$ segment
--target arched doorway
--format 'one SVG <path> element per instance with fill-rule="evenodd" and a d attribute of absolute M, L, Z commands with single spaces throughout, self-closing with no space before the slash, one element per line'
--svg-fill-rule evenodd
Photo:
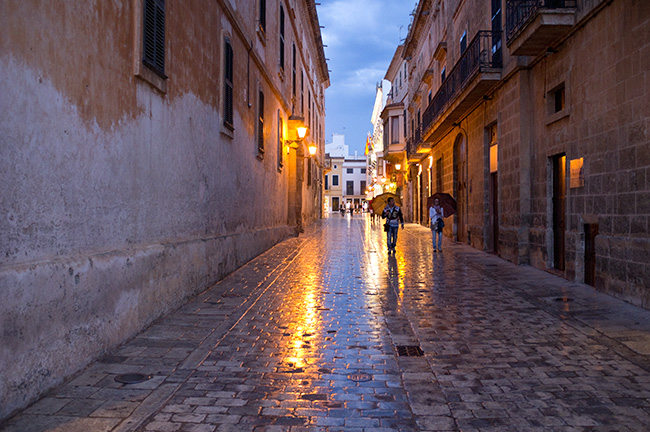
<path fill-rule="evenodd" d="M 464 243 L 468 242 L 467 227 L 467 146 L 464 134 L 458 134 L 455 140 L 454 147 L 454 167 L 453 171 L 454 179 L 454 196 L 457 202 L 457 213 L 455 216 L 454 234 L 457 240 Z"/>

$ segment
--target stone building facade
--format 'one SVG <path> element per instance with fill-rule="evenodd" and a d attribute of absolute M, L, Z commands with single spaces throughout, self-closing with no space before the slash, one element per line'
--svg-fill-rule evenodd
<path fill-rule="evenodd" d="M 582 282 L 646 308 L 650 307 L 650 71 L 650 3 L 638 0 L 547 0 L 536 2 L 517 0 L 466 1 L 460 0 L 420 0 L 403 47 L 398 48 L 408 65 L 407 130 L 407 152 L 413 220 L 427 224 L 426 197 L 437 191 L 450 193 L 458 201 L 458 212 L 445 227 L 445 235 L 482 250 L 491 251 L 512 262 L 548 270 L 571 280 Z"/>
<path fill-rule="evenodd" d="M 330 84 L 314 0 L 175 2 L 148 0 L 97 2 L 42 2 L 34 0 L 6 0 L 0 6 L 0 248 L 0 418 L 4 418 L 100 356 L 274 244 L 300 231 L 303 225 L 320 216 L 322 197 L 321 173 L 324 144 L 324 89 Z M 303 124 L 310 128 L 305 140 L 296 139 L 296 127 Z M 317 154 L 310 158 L 305 145 L 316 144 Z"/>

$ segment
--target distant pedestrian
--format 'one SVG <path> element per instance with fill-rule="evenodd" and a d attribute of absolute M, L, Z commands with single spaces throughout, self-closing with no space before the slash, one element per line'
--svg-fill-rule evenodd
<path fill-rule="evenodd" d="M 396 205 L 393 197 L 387 199 L 387 204 L 383 210 L 382 217 L 386 219 L 386 224 L 388 225 L 387 238 L 388 253 L 395 253 L 396 243 L 400 222 L 403 230 L 404 226 L 403 216 L 400 208 Z"/>
<path fill-rule="evenodd" d="M 444 225 L 444 220 L 443 222 L 444 214 L 443 209 L 440 205 L 440 199 L 435 197 L 433 205 L 429 208 L 430 227 L 432 231 L 433 247 L 433 251 L 435 252 L 439 251 L 442 252 L 441 243 L 442 245 L 442 233 Z M 436 243 L 436 236 L 437 238 L 437 246 Z"/>

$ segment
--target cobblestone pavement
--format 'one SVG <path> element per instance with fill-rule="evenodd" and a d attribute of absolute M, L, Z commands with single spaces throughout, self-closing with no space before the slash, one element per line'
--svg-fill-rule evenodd
<path fill-rule="evenodd" d="M 0 427 L 3 432 L 181 431 L 185 432 L 252 431 L 650 431 L 650 313 L 531 267 L 518 267 L 490 255 L 445 239 L 442 253 L 433 254 L 429 229 L 411 224 L 399 232 L 397 254 L 388 256 L 380 223 L 372 224 L 365 216 L 334 216 L 311 225 L 306 233 L 277 245 L 54 391 Z M 141 384 L 119 384 L 114 377 L 130 372 L 153 376 Z"/>

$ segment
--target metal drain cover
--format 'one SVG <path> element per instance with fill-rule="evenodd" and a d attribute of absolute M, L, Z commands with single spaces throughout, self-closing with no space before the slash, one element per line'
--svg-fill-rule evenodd
<path fill-rule="evenodd" d="M 371 381 L 372 379 L 372 375 L 364 373 L 354 373 L 348 375 L 347 378 L 352 381 L 359 382 L 364 382 Z"/>
<path fill-rule="evenodd" d="M 152 378 L 152 375 L 147 375 L 136 373 L 132 373 L 130 374 L 125 374 L 119 375 L 115 377 L 115 381 L 125 384 L 135 384 L 143 382 L 148 380 Z"/>
<path fill-rule="evenodd" d="M 396 351 L 397 349 L 398 356 L 423 356 L 424 354 L 423 350 L 418 346 L 396 346 Z"/>

